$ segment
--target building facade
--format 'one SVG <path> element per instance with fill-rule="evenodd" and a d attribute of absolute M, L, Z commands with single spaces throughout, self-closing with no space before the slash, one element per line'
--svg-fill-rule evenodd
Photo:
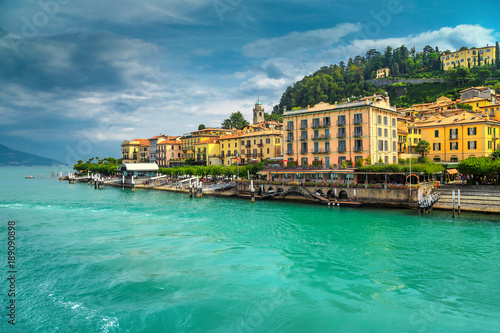
<path fill-rule="evenodd" d="M 288 163 L 293 162 L 303 166 L 314 164 L 333 167 L 342 165 L 346 161 L 354 163 L 361 158 L 365 159 L 369 157 L 372 162 L 397 163 L 397 110 L 389 104 L 388 96 L 374 96 L 354 102 L 332 105 L 325 103 L 321 103 L 311 108 L 284 112 L 283 117 L 285 128 L 283 136 L 284 144 L 284 158 Z"/>
<path fill-rule="evenodd" d="M 440 57 L 443 69 L 446 70 L 457 67 L 465 67 L 470 68 L 483 65 L 490 65 L 495 63 L 496 54 L 496 50 L 495 46 L 487 46 L 485 47 L 472 49 L 460 50 L 455 52 L 447 53 L 443 53 Z"/>
<path fill-rule="evenodd" d="M 170 160 L 181 159 L 181 147 L 180 140 L 167 140 L 161 142 L 157 144 L 157 153 L 156 151 L 157 158 L 156 162 L 159 167 L 166 167 L 170 166 Z"/>
<path fill-rule="evenodd" d="M 427 155 L 436 162 L 459 162 L 470 157 L 477 157 L 490 156 L 493 151 L 499 148 L 500 122 L 486 117 L 479 116 L 470 112 L 463 111 L 462 113 L 451 117 L 438 117 L 430 121 L 417 123 L 416 126 L 422 131 L 422 139 L 430 142 L 430 153 Z"/>
<path fill-rule="evenodd" d="M 141 163 L 141 152 L 144 152 L 144 147 L 146 147 L 146 159 L 147 157 L 147 147 L 149 147 L 149 141 L 146 139 L 135 139 L 130 141 L 126 140 L 122 142 L 121 147 L 122 155 L 122 159 L 123 163 Z"/>
<path fill-rule="evenodd" d="M 388 69 L 390 68 L 384 67 L 386 68 L 378 69 L 376 72 L 376 77 L 377 79 L 381 79 L 389 77 L 390 70 Z"/>

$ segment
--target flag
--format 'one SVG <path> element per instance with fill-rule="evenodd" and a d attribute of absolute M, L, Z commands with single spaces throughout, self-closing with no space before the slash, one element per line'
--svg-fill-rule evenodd
<path fill-rule="evenodd" d="M 239 160 L 239 154 L 237 151 L 235 156 L 237 161 Z"/>

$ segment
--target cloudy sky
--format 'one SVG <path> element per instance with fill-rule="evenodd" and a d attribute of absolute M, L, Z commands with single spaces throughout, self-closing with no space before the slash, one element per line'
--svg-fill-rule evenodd
<path fill-rule="evenodd" d="M 57 159 L 69 163 L 92 156 L 120 157 L 120 144 L 124 139 L 148 138 L 161 133 L 180 135 L 197 129 L 198 125 L 217 126 L 232 112 L 240 110 L 250 121 L 253 104 L 259 98 L 268 112 L 277 103 L 286 87 L 322 66 L 336 63 L 375 48 L 381 51 L 388 45 L 397 47 L 403 44 L 420 50 L 426 45 L 453 50 L 463 46 L 484 46 L 500 39 L 499 2 L 388 0 L 384 1 L 270 0 L 120 0 L 83 1 L 79 0 L 1 0 L 0 8 L 0 141 L 9 147 Z"/>

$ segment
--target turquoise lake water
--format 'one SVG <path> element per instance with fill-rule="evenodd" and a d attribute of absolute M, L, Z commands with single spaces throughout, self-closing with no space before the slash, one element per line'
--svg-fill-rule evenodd
<path fill-rule="evenodd" d="M 139 190 L 134 193 L 110 187 L 98 191 L 86 184 L 70 184 L 46 178 L 52 168 L 0 168 L 0 253 L 2 281 L 0 288 L 2 311 L 0 332 L 35 332 L 500 332 L 500 215 L 463 214 L 454 220 L 449 212 L 433 211 L 430 215 L 419 217 L 416 211 L 337 207 L 276 201 L 263 201 L 252 204 L 247 200 L 208 197 L 193 199 L 184 194 Z M 16 220 L 16 329 L 7 323 L 7 234 L 8 220 Z M 41 173 L 45 179 L 26 180 L 24 175 Z"/>

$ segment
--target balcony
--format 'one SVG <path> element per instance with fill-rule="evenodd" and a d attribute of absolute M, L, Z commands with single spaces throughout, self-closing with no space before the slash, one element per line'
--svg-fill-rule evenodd
<path fill-rule="evenodd" d="M 398 140 L 399 145 L 400 144 L 402 144 L 406 143 L 406 140 L 402 139 L 400 140 Z"/>
<path fill-rule="evenodd" d="M 337 126 L 344 126 L 346 125 L 346 121 L 344 120 L 338 120 L 337 122 Z"/>
<path fill-rule="evenodd" d="M 315 154 L 325 154 L 330 153 L 330 149 L 328 148 L 326 149 L 316 149 L 312 152 Z"/>
<path fill-rule="evenodd" d="M 346 148 L 344 147 L 338 147 L 337 151 L 339 152 L 337 153 L 345 153 L 346 152 Z"/>
<path fill-rule="evenodd" d="M 345 132 L 341 133 L 343 132 L 339 132 L 338 134 L 337 132 L 337 138 L 345 138 L 346 137 L 346 133 Z"/>
<path fill-rule="evenodd" d="M 301 136 L 300 140 L 303 141 L 308 140 L 308 136 Z"/>
<path fill-rule="evenodd" d="M 293 137 L 287 137 L 286 141 L 288 142 L 292 142 L 294 140 Z M 250 146 L 246 147 L 249 148 L 249 147 Z"/>
<path fill-rule="evenodd" d="M 330 127 L 331 126 L 331 122 L 329 121 L 323 121 L 322 127 Z"/>
<path fill-rule="evenodd" d="M 286 153 L 288 155 L 293 155 L 294 153 L 294 151 L 292 150 L 287 150 Z"/>
<path fill-rule="evenodd" d="M 306 149 L 302 149 L 300 150 L 301 154 L 307 154 L 308 152 L 308 150 Z"/>
<path fill-rule="evenodd" d="M 357 125 L 355 124 L 362 124 L 362 119 L 358 119 L 354 118 L 353 123 L 353 124 Z"/>
<path fill-rule="evenodd" d="M 257 145 L 258 147 L 262 147 L 264 145 L 262 143 L 258 143 Z"/>
<path fill-rule="evenodd" d="M 247 144 L 243 147 L 247 148 L 251 148 L 251 145 L 249 144 Z"/>
<path fill-rule="evenodd" d="M 307 124 L 301 124 L 300 127 L 300 129 L 307 129 L 307 127 L 308 129 Z"/>
<path fill-rule="evenodd" d="M 318 140 L 321 139 L 321 135 L 315 135 L 310 139 L 314 140 Z"/>
<path fill-rule="evenodd" d="M 353 135 L 355 137 L 362 137 L 363 135 L 362 131 L 355 131 Z"/>
<path fill-rule="evenodd" d="M 286 130 L 289 131 L 290 131 L 294 130 L 294 126 L 293 125 L 291 126 L 287 126 Z"/>
<path fill-rule="evenodd" d="M 452 140 L 458 140 L 458 134 L 450 134 L 449 139 Z"/>
<path fill-rule="evenodd" d="M 313 120 L 312 124 L 312 128 L 318 128 L 322 127 L 322 122 L 319 121 L 315 122 Z"/>
<path fill-rule="evenodd" d="M 363 151 L 363 147 L 361 146 L 355 146 L 354 148 L 354 152 L 361 152 Z"/>

